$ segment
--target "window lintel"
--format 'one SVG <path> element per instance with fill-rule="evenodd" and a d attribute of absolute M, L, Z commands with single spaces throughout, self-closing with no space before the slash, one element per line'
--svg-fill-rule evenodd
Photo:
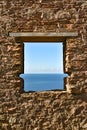
<path fill-rule="evenodd" d="M 10 31 L 9 36 L 14 37 L 15 37 L 17 42 L 30 42 L 28 41 L 33 42 L 55 42 L 59 41 L 60 42 L 64 42 L 66 39 L 67 38 L 77 37 L 78 35 L 78 33 L 76 32 L 48 32 L 44 33 L 40 32 L 11 32 Z"/>

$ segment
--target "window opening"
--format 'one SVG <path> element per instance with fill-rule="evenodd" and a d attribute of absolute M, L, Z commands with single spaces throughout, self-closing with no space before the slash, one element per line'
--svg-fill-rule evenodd
<path fill-rule="evenodd" d="M 24 91 L 37 91 L 54 90 L 63 90 L 64 88 L 64 78 L 67 77 L 67 74 L 64 74 L 64 70 L 63 55 L 63 44 L 62 42 L 50 43 L 43 42 L 39 43 L 35 42 L 30 43 L 26 42 L 24 44 L 24 74 L 21 74 L 20 77 L 22 77 L 24 80 Z"/>

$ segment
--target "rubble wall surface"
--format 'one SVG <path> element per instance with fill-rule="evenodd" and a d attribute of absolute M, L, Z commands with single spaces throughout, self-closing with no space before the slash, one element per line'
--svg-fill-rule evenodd
<path fill-rule="evenodd" d="M 87 1 L 85 0 L 0 0 L 0 130 L 87 130 Z M 78 32 L 78 37 L 72 38 L 66 38 L 66 48 L 64 54 L 65 72 L 69 74 L 69 76 L 66 81 L 65 85 L 67 90 L 61 91 L 54 91 L 27 93 L 23 92 L 23 80 L 19 76 L 23 71 L 23 43 L 17 43 L 14 37 L 9 37 L 9 32 L 41 32 L 45 33 L 49 32 Z"/>

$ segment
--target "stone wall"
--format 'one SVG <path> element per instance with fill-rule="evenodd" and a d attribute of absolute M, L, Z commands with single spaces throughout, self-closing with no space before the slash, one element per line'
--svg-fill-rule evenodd
<path fill-rule="evenodd" d="M 85 0 L 26 0 L 0 0 L 0 130 L 87 130 L 87 1 Z M 19 78 L 19 74 L 23 73 L 23 44 L 17 43 L 14 37 L 8 36 L 9 32 L 78 32 L 78 38 L 66 38 L 65 63 L 65 70 L 69 75 L 66 82 L 66 91 L 60 91 L 62 92 L 56 91 L 45 92 L 25 93 L 23 91 L 23 81 Z"/>

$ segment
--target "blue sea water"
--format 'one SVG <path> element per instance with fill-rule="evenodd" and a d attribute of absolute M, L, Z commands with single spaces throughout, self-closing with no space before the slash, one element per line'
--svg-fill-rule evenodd
<path fill-rule="evenodd" d="M 63 90 L 64 88 L 64 78 L 65 78 L 69 75 L 65 74 L 21 74 L 20 77 L 24 79 L 24 89 L 26 92 L 29 91 L 38 91 L 53 90 L 57 90 L 55 89 L 59 90 Z"/>

